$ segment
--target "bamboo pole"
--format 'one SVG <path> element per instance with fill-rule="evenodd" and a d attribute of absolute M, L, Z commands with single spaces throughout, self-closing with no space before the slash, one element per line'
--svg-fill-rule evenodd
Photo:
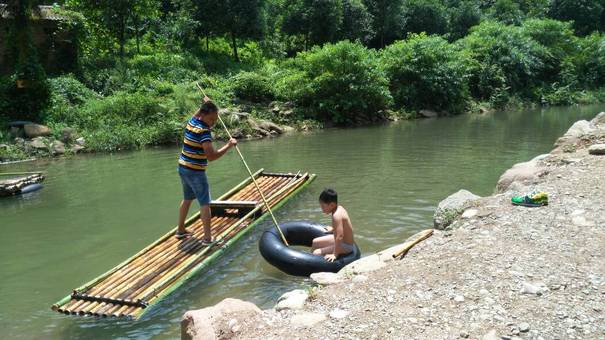
<path fill-rule="evenodd" d="M 43 171 L 39 171 L 35 172 L 22 172 L 4 173 L 0 173 L 0 176 L 12 176 L 25 175 L 29 175 L 40 174 L 40 175 L 44 173 Z"/>
<path fill-rule="evenodd" d="M 398 251 L 391 256 L 394 258 L 398 258 L 404 255 L 413 247 L 420 242 L 426 239 L 432 235 L 433 233 L 433 229 L 427 229 L 416 234 L 409 238 L 407 239 L 410 241 L 406 241 Z"/>
<path fill-rule="evenodd" d="M 278 230 L 283 241 L 286 246 L 290 246 L 289 245 L 270 207 L 263 193 L 259 189 L 255 179 L 252 177 L 252 173 L 249 167 L 237 145 L 234 146 L 238 154 L 250 176 L 260 195 L 277 229 Z M 220 114 L 216 114 L 219 120 L 225 131 L 230 139 L 232 139 L 232 136 L 229 131 L 227 127 L 221 118 Z M 198 87 L 202 93 L 206 96 L 205 92 L 196 81 L 197 88 Z"/>

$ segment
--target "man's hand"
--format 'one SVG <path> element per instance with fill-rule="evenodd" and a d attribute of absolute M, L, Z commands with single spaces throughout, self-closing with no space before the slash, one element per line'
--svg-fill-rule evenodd
<path fill-rule="evenodd" d="M 211 100 L 208 96 L 204 95 L 203 100 L 204 103 L 206 103 L 210 101 Z"/>
<path fill-rule="evenodd" d="M 336 255 L 334 254 L 328 254 L 324 256 L 324 257 L 327 262 L 334 262 L 336 259 Z"/>
<path fill-rule="evenodd" d="M 331 226 L 325 226 L 324 228 L 326 232 L 327 234 L 328 232 L 328 234 L 333 232 L 333 227 Z"/>
<path fill-rule="evenodd" d="M 232 147 L 236 146 L 238 142 L 237 141 L 235 138 L 231 138 L 230 140 L 229 138 L 228 144 L 231 148 Z"/>

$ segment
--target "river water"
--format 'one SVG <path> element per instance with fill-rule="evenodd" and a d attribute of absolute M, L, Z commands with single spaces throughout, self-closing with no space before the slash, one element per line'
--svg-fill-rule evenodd
<path fill-rule="evenodd" d="M 25 196 L 0 199 L 0 339 L 23 338 L 28 339 L 179 338 L 179 319 L 185 311 L 212 305 L 229 296 L 251 301 L 268 309 L 283 292 L 310 284 L 303 279 L 286 275 L 269 266 L 258 253 L 257 243 L 260 233 L 272 223 L 267 220 L 242 240 L 210 270 L 203 273 L 161 303 L 145 318 L 135 322 L 65 316 L 50 310 L 50 306 L 77 287 L 116 265 L 162 235 L 175 224 L 181 192 L 176 166 L 178 147 L 103 155 L 80 155 L 68 158 L 0 167 L 1 172 L 44 170 L 47 175 L 43 190 Z M 252 170 L 263 167 L 270 172 L 308 171 L 319 175 L 313 183 L 276 213 L 278 221 L 308 219 L 329 223 L 329 218 L 320 212 L 316 198 L 325 186 L 338 190 L 340 203 L 349 211 L 355 230 L 357 242 L 365 255 L 401 242 L 411 234 L 432 226 L 433 211 L 440 200 L 463 187 L 481 196 L 491 194 L 501 173 L 512 165 L 551 150 L 553 142 L 577 119 L 589 119 L 605 108 L 601 105 L 469 115 L 433 120 L 405 121 L 378 126 L 344 129 L 330 129 L 239 144 Z M 247 174 L 234 151 L 211 165 L 208 174 L 214 198 L 244 179 Z"/>

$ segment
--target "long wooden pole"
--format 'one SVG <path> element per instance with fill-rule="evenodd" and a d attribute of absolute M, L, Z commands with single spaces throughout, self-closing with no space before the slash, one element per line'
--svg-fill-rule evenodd
<path fill-rule="evenodd" d="M 263 201 L 276 227 L 279 232 L 283 242 L 286 246 L 290 246 L 289 245 L 275 217 L 264 195 L 258 186 L 255 180 L 249 167 L 237 145 L 234 146 L 238 154 L 250 176 Z M 229 131 L 222 119 L 219 113 L 218 118 L 220 122 L 227 134 L 231 140 L 232 136 Z M 196 81 L 196 85 L 205 97 L 207 97 L 202 87 Z"/>
<path fill-rule="evenodd" d="M 42 174 L 44 173 L 41 171 L 37 171 L 39 172 L 22 172 L 4 173 L 0 173 L 0 176 L 8 176 L 25 175 Z"/>

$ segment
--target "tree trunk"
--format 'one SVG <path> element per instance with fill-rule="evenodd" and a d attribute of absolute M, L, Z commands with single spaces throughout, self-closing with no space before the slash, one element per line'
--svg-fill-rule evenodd
<path fill-rule="evenodd" d="M 232 40 L 232 44 L 234 56 L 235 61 L 238 62 L 240 61 L 239 58 L 237 50 L 237 42 L 235 34 L 232 30 L 231 32 Z"/>
<path fill-rule="evenodd" d="M 134 21 L 135 33 L 136 44 L 137 54 L 140 54 L 140 30 L 138 16 L 135 15 L 133 18 Z"/>
<path fill-rule="evenodd" d="M 206 50 L 208 53 L 209 49 L 209 33 L 207 33 L 205 39 L 206 37 L 205 41 L 206 39 Z"/>

